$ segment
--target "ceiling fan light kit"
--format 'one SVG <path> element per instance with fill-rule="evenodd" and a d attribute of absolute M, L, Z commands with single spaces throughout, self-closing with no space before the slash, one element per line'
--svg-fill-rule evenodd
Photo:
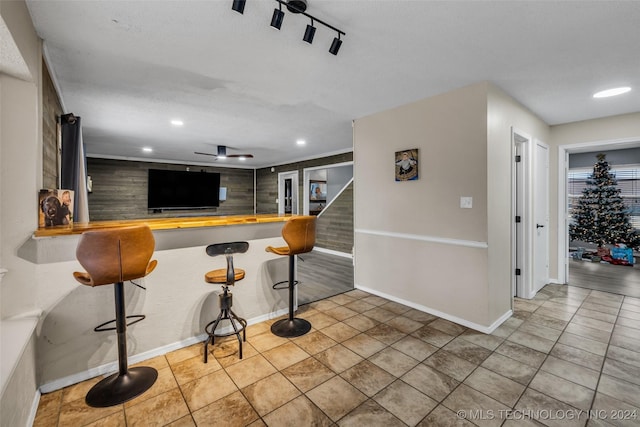
<path fill-rule="evenodd" d="M 217 148 L 217 154 L 201 152 L 194 152 L 194 154 L 210 156 L 215 158 L 215 160 L 223 160 L 229 158 L 238 158 L 241 160 L 246 160 L 247 158 L 251 158 L 255 157 L 251 154 L 227 154 L 227 148 L 229 147 L 220 144 Z"/>
<path fill-rule="evenodd" d="M 337 37 L 334 38 L 328 52 L 336 56 L 342 44 L 341 35 L 346 35 L 346 33 L 331 25 L 307 13 L 306 14 L 307 4 L 307 0 L 291 0 L 287 1 L 281 0 L 274 0 L 278 3 L 278 7 L 274 9 L 270 25 L 275 29 L 280 30 L 283 22 L 285 13 L 282 9 L 282 6 L 285 5 L 288 11 L 294 14 L 300 14 L 310 18 L 311 22 L 306 27 L 303 39 L 307 43 L 312 44 L 315 35 L 316 29 L 314 22 L 319 23 L 332 30 L 337 32 Z M 233 0 L 231 9 L 243 15 L 246 0 Z"/>

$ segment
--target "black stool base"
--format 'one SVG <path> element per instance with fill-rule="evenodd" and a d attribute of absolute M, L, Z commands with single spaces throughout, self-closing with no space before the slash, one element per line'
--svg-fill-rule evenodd
<path fill-rule="evenodd" d="M 205 326 L 205 332 L 208 336 L 205 342 L 204 357 L 204 363 L 208 363 L 208 346 L 210 342 L 213 347 L 216 337 L 227 337 L 232 335 L 236 335 L 239 345 L 239 359 L 243 359 L 242 342 L 246 340 L 246 330 L 247 324 L 246 320 L 237 316 L 234 312 L 229 309 L 223 309 L 216 320 L 211 322 Z M 229 321 L 234 331 L 226 333 L 216 333 L 215 331 L 221 320 L 229 320 Z M 240 337 L 242 331 L 242 338 Z"/>
<path fill-rule="evenodd" d="M 287 318 L 286 319 L 282 319 L 272 324 L 271 328 L 271 332 L 275 335 L 282 337 L 296 337 L 301 336 L 309 332 L 311 328 L 311 324 L 306 319 L 295 318 L 291 319 Z"/>
<path fill-rule="evenodd" d="M 116 373 L 102 380 L 91 388 L 87 394 L 85 400 L 87 404 L 92 407 L 108 407 L 118 405 L 130 400 L 140 395 L 152 387 L 158 376 L 156 369 L 149 367 L 134 367 L 129 369 L 125 374 Z"/>

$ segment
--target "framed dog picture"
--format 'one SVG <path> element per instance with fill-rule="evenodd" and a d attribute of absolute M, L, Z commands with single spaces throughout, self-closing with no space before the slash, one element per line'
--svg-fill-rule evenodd
<path fill-rule="evenodd" d="M 72 190 L 60 189 L 43 189 L 39 191 L 38 203 L 39 221 L 39 227 L 49 227 L 63 225 L 70 225 L 73 221 L 73 207 L 74 193 Z"/>

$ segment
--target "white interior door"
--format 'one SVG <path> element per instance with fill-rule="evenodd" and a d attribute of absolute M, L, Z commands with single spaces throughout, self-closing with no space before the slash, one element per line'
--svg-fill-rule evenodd
<path fill-rule="evenodd" d="M 534 220 L 532 225 L 535 227 L 533 239 L 533 280 L 531 292 L 532 297 L 534 295 L 549 282 L 549 190 L 548 186 L 549 182 L 549 147 L 545 144 L 536 140 L 534 150 L 534 172 L 532 177 L 533 181 L 533 211 Z"/>
<path fill-rule="evenodd" d="M 529 165 L 531 138 L 514 129 L 512 134 L 514 162 L 512 187 L 513 185 L 512 202 L 513 215 L 512 242 L 512 263 L 513 267 L 512 288 L 512 295 L 523 298 L 530 298 L 529 293 L 531 270 L 531 263 L 528 255 L 528 243 L 532 240 L 529 232 L 531 220 L 527 210 L 530 206 L 530 192 L 528 188 L 529 181 L 527 177 L 531 169 Z"/>

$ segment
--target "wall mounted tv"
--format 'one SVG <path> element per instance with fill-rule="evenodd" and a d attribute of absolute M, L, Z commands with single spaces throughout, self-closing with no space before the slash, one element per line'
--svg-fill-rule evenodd
<path fill-rule="evenodd" d="M 196 209 L 219 207 L 220 173 L 194 172 L 168 170 L 148 169 L 148 209 Z"/>

